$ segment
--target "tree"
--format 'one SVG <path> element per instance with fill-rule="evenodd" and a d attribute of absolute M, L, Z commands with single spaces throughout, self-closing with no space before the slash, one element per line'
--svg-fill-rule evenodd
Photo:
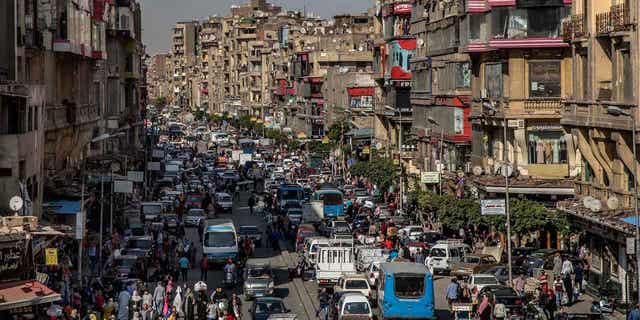
<path fill-rule="evenodd" d="M 349 168 L 350 173 L 353 175 L 366 177 L 368 179 L 378 186 L 382 190 L 386 190 L 398 180 L 397 165 L 394 165 L 391 159 L 385 158 L 375 157 L 370 161 L 360 161 Z"/>

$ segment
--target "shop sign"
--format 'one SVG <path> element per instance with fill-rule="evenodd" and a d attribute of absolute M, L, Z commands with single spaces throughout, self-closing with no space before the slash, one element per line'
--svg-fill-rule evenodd
<path fill-rule="evenodd" d="M 411 14 L 412 10 L 412 4 L 410 3 L 400 3 L 394 5 L 394 10 L 393 10 L 395 14 Z"/>
<path fill-rule="evenodd" d="M 148 170 L 151 171 L 160 171 L 161 169 L 160 162 L 148 162 Z"/>
<path fill-rule="evenodd" d="M 435 172 L 421 172 L 421 183 L 426 184 L 436 184 L 440 182 L 440 174 L 441 173 L 433 171 Z"/>
<path fill-rule="evenodd" d="M 113 192 L 116 193 L 122 193 L 129 194 L 133 193 L 133 183 L 132 181 L 122 180 L 115 180 L 113 186 Z"/>
<path fill-rule="evenodd" d="M 127 174 L 127 178 L 129 181 L 136 182 L 143 182 L 144 180 L 144 172 L 142 171 L 128 171 Z"/>
<path fill-rule="evenodd" d="M 45 264 L 48 266 L 57 266 L 58 264 L 58 255 L 57 248 L 46 248 L 45 251 Z"/>
<path fill-rule="evenodd" d="M 6 282 L 19 280 L 23 280 L 23 275 L 25 275 L 27 266 L 26 264 L 27 246 L 29 243 L 25 237 L 21 235 L 9 235 L 0 237 L 0 282 Z"/>
<path fill-rule="evenodd" d="M 504 199 L 486 199 L 481 201 L 481 215 L 506 215 L 506 207 Z"/>

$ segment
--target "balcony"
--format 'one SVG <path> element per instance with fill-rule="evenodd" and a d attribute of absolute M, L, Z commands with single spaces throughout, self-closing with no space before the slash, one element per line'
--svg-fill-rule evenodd
<path fill-rule="evenodd" d="M 565 101 L 562 114 L 561 124 L 571 126 L 596 127 L 624 130 L 631 130 L 631 126 L 630 122 L 609 114 L 607 111 L 608 106 L 618 106 L 626 112 L 634 113 L 634 105 L 607 101 L 598 102 L 590 101 Z"/>
<path fill-rule="evenodd" d="M 96 121 L 99 117 L 96 112 L 98 110 L 94 104 L 87 104 L 79 106 L 71 106 L 73 105 L 65 106 L 60 105 L 58 106 L 46 106 L 46 122 L 45 124 L 46 130 L 54 130 L 76 125 L 81 125 L 89 122 Z"/>
<path fill-rule="evenodd" d="M 583 15 L 579 14 L 577 15 L 573 15 L 569 17 L 562 22 L 562 35 L 564 41 L 569 41 L 582 38 L 586 36 L 587 34 L 584 23 Z"/>
<path fill-rule="evenodd" d="M 545 114 L 560 115 L 562 110 L 562 102 L 560 98 L 532 98 L 524 100 L 524 112 L 528 114 Z"/>

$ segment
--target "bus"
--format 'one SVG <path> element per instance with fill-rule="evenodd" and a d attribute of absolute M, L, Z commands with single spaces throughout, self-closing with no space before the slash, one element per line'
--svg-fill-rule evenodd
<path fill-rule="evenodd" d="M 330 219 L 339 217 L 344 215 L 344 209 L 343 196 L 342 192 L 337 189 L 333 188 L 323 188 L 316 191 L 313 195 L 312 201 L 318 201 L 322 202 L 322 206 L 323 216 L 326 219 Z"/>
<path fill-rule="evenodd" d="M 207 219 L 203 225 L 203 256 L 206 256 L 209 262 L 216 263 L 224 263 L 229 259 L 236 260 L 238 257 L 237 235 L 235 227 L 232 220 L 228 219 Z"/>
<path fill-rule="evenodd" d="M 379 273 L 377 293 L 377 303 L 380 309 L 380 319 L 400 318 L 407 319 L 436 319 L 435 310 L 434 287 L 432 275 L 427 267 L 421 264 L 404 262 L 392 262 L 390 263 L 381 263 Z M 407 310 L 412 310 L 408 314 Z"/>
<path fill-rule="evenodd" d="M 277 195 L 277 201 L 279 212 L 282 214 L 286 213 L 287 206 L 292 206 L 301 207 L 304 196 L 304 190 L 302 186 L 294 184 L 283 184 L 278 188 Z"/>
<path fill-rule="evenodd" d="M 244 154 L 254 154 L 256 150 L 256 144 L 254 140 L 250 139 L 238 139 L 238 144 L 240 148 Z"/>

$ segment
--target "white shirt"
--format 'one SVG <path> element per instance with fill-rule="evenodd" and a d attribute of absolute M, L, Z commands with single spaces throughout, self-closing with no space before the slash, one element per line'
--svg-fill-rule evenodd
<path fill-rule="evenodd" d="M 566 275 L 570 274 L 574 272 L 572 263 L 568 259 L 564 261 L 562 265 L 562 272 L 561 270 L 562 275 Z"/>

